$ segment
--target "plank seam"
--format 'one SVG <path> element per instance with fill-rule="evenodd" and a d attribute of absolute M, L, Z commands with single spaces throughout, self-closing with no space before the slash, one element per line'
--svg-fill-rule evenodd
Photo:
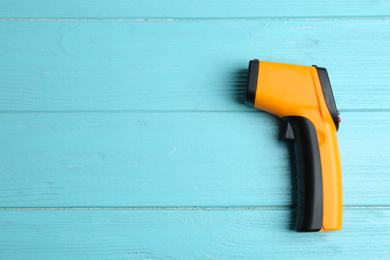
<path fill-rule="evenodd" d="M 0 211 L 25 210 L 286 210 L 295 209 L 295 207 L 223 207 L 219 206 L 217 207 L 8 207 L 0 208 Z M 390 209 L 390 206 L 346 206 L 342 209 Z"/>
<path fill-rule="evenodd" d="M 148 19 L 144 18 L 130 19 L 110 19 L 88 18 L 84 19 L 68 18 L 70 19 L 62 18 L 0 18 L 0 21 L 48 21 L 71 22 L 79 21 L 82 22 L 205 22 L 209 21 L 213 22 L 217 21 L 226 22 L 249 21 L 317 21 L 340 20 L 389 20 L 390 17 L 384 17 L 326 17 L 304 18 L 187 18 L 178 18 Z"/>
<path fill-rule="evenodd" d="M 46 110 L 0 110 L 0 114 L 46 114 L 61 114 L 84 113 L 267 113 L 260 110 L 202 110 L 143 110 L 68 110 L 70 111 L 62 110 L 56 110 L 52 111 Z M 339 109 L 340 113 L 350 112 L 354 113 L 355 112 L 390 112 L 390 109 Z"/>

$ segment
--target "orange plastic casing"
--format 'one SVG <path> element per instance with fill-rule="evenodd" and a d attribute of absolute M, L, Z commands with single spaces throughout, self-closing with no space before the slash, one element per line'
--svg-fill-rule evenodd
<path fill-rule="evenodd" d="M 281 118 L 289 116 L 299 116 L 304 117 L 311 121 L 316 129 L 320 153 L 322 173 L 323 189 L 323 222 L 321 231 L 331 231 L 341 229 L 342 223 L 342 183 L 340 158 L 337 138 L 336 134 L 337 130 L 326 104 L 316 67 L 266 62 L 260 60 L 259 65 L 258 76 L 254 107 L 268 112 Z"/>

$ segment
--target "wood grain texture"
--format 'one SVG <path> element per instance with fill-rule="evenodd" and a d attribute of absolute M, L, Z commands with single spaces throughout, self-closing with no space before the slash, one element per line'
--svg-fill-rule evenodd
<path fill-rule="evenodd" d="M 0 259 L 314 259 L 387 259 L 390 251 L 390 193 L 390 151 L 388 130 L 390 126 L 390 2 L 383 0 L 256 1 L 188 0 L 103 1 L 20 0 L 0 2 Z M 342 120 L 338 135 L 341 155 L 345 209 L 343 230 L 337 232 L 315 233 L 297 233 L 291 230 L 295 217 L 290 159 L 286 144 L 280 140 L 280 121 L 265 113 L 257 112 L 243 105 L 246 68 L 249 60 L 255 58 L 269 61 L 327 67 Z"/>
<path fill-rule="evenodd" d="M 55 19 L 128 19 L 185 18 L 183 19 L 200 18 L 279 18 L 283 19 L 296 18 L 356 16 L 360 17 L 373 16 L 390 16 L 390 3 L 385 0 L 378 0 L 374 1 L 366 0 L 357 0 L 353 1 L 345 0 L 329 0 L 311 1 L 305 0 L 291 1 L 287 0 L 269 1 L 258 1 L 244 0 L 240 1 L 228 0 L 192 0 L 188 1 L 172 0 L 174 1 L 166 0 L 161 1 L 155 0 L 132 1 L 120 0 L 111 1 L 97 0 L 92 2 L 87 0 L 72 0 L 68 1 L 56 0 L 51 0 L 49 4 L 46 0 L 41 0 L 27 1 L 29 0 L 7 1 L 0 1 L 0 18 L 32 18 Z"/>
<path fill-rule="evenodd" d="M 278 119 L 265 113 L 247 112 L 228 113 L 224 112 L 210 112 L 204 113 L 188 112 L 86 113 L 12 113 L 0 114 L 0 146 L 7 149 L 0 149 L 0 156 L 5 163 L 0 165 L 0 194 L 2 207 L 52 207 L 169 206 L 293 206 L 290 158 L 286 144 L 280 140 L 281 125 Z M 342 121 L 338 136 L 343 170 L 344 192 L 344 203 L 348 206 L 376 206 L 389 205 L 390 167 L 390 147 L 382 144 L 387 139 L 390 122 L 388 112 L 347 112 L 342 114 Z"/>
<path fill-rule="evenodd" d="M 312 233 L 297 233 L 291 230 L 292 221 L 291 216 L 294 212 L 290 210 L 224 210 L 202 211 L 180 210 L 43 210 L 17 211 L 0 211 L 0 221 L 3 226 L 0 230 L 0 258 L 5 259 L 148 259 L 266 259 L 277 257 L 279 259 L 306 259 L 310 258 L 323 259 L 362 259 L 387 259 L 390 249 L 390 241 L 386 239 L 390 234 L 390 210 L 365 209 L 367 210 L 345 210 L 343 230 L 336 232 Z"/>
<path fill-rule="evenodd" d="M 316 64 L 328 69 L 339 110 L 389 109 L 390 99 L 390 73 L 390 20 L 372 20 L 290 21 L 249 21 L 227 22 L 220 21 L 188 22 L 49 22 L 23 21 L 0 21 L 0 34 L 5 35 L 0 44 L 0 111 L 53 111 L 108 110 L 221 111 L 249 111 L 250 109 L 235 100 L 244 98 L 244 92 L 240 87 L 244 81 L 242 75 L 247 68 L 249 60 L 255 58 L 278 62 L 308 65 Z"/>

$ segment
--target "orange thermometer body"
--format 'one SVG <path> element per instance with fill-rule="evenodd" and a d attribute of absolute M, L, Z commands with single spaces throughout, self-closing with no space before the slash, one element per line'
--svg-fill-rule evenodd
<path fill-rule="evenodd" d="M 295 227 L 296 231 L 330 231 L 342 229 L 342 183 L 340 159 L 336 132 L 339 126 L 339 116 L 326 69 L 314 66 L 304 66 L 275 63 L 252 60 L 249 65 L 248 83 L 245 104 L 267 112 L 282 118 L 285 122 L 284 140 L 292 143 L 294 147 L 294 156 L 297 172 L 297 217 Z"/>

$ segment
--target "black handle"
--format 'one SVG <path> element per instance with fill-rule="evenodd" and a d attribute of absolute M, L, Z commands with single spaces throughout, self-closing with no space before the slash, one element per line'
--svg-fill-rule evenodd
<path fill-rule="evenodd" d="M 322 175 L 320 153 L 316 130 L 311 121 L 306 118 L 297 116 L 290 116 L 282 118 L 286 122 L 286 126 L 284 136 L 284 140 L 294 143 L 295 161 L 297 172 L 297 217 L 295 227 L 296 231 L 318 231 L 322 228 L 323 214 L 323 196 Z"/>

